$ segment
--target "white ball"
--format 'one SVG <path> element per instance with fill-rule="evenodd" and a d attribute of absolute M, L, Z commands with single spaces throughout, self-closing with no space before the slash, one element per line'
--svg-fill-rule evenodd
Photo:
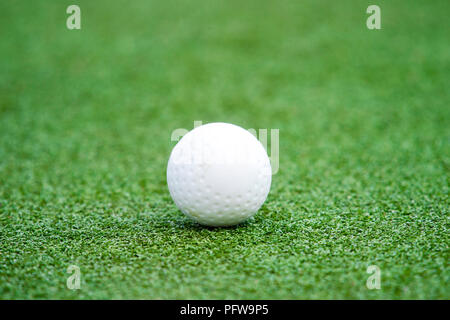
<path fill-rule="evenodd" d="M 189 217 L 201 224 L 211 226 L 231 226 L 244 221 L 257 212 L 264 202 L 269 192 L 271 183 L 271 170 L 270 161 L 262 144 L 248 131 L 238 126 L 225 123 L 211 123 L 196 128 L 186 134 L 176 145 L 172 151 L 168 162 L 167 175 L 168 188 L 173 199 L 178 208 Z"/>

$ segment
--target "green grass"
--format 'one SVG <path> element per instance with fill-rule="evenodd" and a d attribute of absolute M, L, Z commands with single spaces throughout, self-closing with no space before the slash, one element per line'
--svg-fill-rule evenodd
<path fill-rule="evenodd" d="M 370 31 L 365 27 L 366 7 L 374 1 L 166 1 L 1 1 L 0 5 L 0 299 L 108 299 L 112 298 L 165 299 L 209 298 L 318 299 L 450 299 L 448 186 L 450 158 L 449 148 L 450 128 L 448 1 L 377 1 L 382 10 L 382 30 Z M 246 128 L 280 129 L 280 170 L 273 178 L 271 193 L 259 213 L 245 224 L 232 228 L 215 229 L 198 226 L 178 211 L 170 197 L 165 180 L 167 159 L 174 144 L 169 138 L 175 128 L 192 128 L 194 120 L 231 122 Z M 65 28 L 66 6 L 78 2 L 82 11 L 82 30 L 70 31 Z M 81 290 L 66 289 L 67 267 L 73 263 L 81 268 Z M 367 290 L 367 266 L 376 264 L 381 270 L 381 290 Z"/>

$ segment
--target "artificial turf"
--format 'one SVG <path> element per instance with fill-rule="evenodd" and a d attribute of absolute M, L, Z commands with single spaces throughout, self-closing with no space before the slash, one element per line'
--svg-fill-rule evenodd
<path fill-rule="evenodd" d="M 449 299 L 449 224 L 448 205 L 450 116 L 449 101 L 450 47 L 448 39 L 448 1 L 237 1 L 0 1 L 0 299 L 96 299 L 127 298 L 150 299 L 245 298 L 268 299 Z M 166 164 L 172 147 L 171 132 L 177 128 L 192 129 L 194 120 L 231 122 L 246 128 L 280 129 L 280 169 L 273 177 L 270 195 L 258 214 L 246 223 L 232 228 L 205 228 L 190 221 L 175 206 L 166 187 Z M 381 6 L 382 30 L 366 29 L 366 7 L 372 3 Z M 66 29 L 66 7 L 78 3 L 82 12 L 82 30 Z M 377 265 L 381 271 L 381 290 L 369 290 L 366 285 L 368 265 Z M 72 291 L 66 287 L 68 265 L 81 267 L 81 289 Z"/>

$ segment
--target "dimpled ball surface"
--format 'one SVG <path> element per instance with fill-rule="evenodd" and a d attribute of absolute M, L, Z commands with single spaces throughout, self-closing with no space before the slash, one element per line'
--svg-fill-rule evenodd
<path fill-rule="evenodd" d="M 173 149 L 168 162 L 167 175 L 168 188 L 175 203 L 181 211 L 199 223 L 208 226 L 231 226 L 244 221 L 257 212 L 264 202 L 269 192 L 271 183 L 271 168 L 268 156 L 262 144 L 248 131 L 238 126 L 225 123 L 211 123 L 196 128 L 186 134 Z"/>

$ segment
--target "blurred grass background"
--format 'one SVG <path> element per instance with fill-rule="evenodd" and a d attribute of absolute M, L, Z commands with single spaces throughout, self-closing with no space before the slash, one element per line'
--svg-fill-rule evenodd
<path fill-rule="evenodd" d="M 10 1 L 0 2 L 0 298 L 105 299 L 195 299 L 199 298 L 254 299 L 386 299 L 449 298 L 448 174 L 449 166 L 449 80 L 448 1 L 270 1 L 266 0 L 238 1 Z M 231 122 L 246 128 L 280 128 L 280 170 L 274 177 L 268 200 L 253 220 L 234 228 L 210 229 L 197 226 L 176 209 L 166 188 L 165 169 L 171 148 L 170 133 L 177 128 L 192 128 L 194 120 Z M 366 28 L 366 9 L 371 3 L 381 6 L 382 30 L 372 32 Z M 66 7 L 77 3 L 81 8 L 82 30 L 66 29 Z M 81 268 L 81 290 L 73 291 L 66 288 L 67 267 L 73 263 Z M 367 266 L 380 266 L 382 290 L 366 289 Z"/>

